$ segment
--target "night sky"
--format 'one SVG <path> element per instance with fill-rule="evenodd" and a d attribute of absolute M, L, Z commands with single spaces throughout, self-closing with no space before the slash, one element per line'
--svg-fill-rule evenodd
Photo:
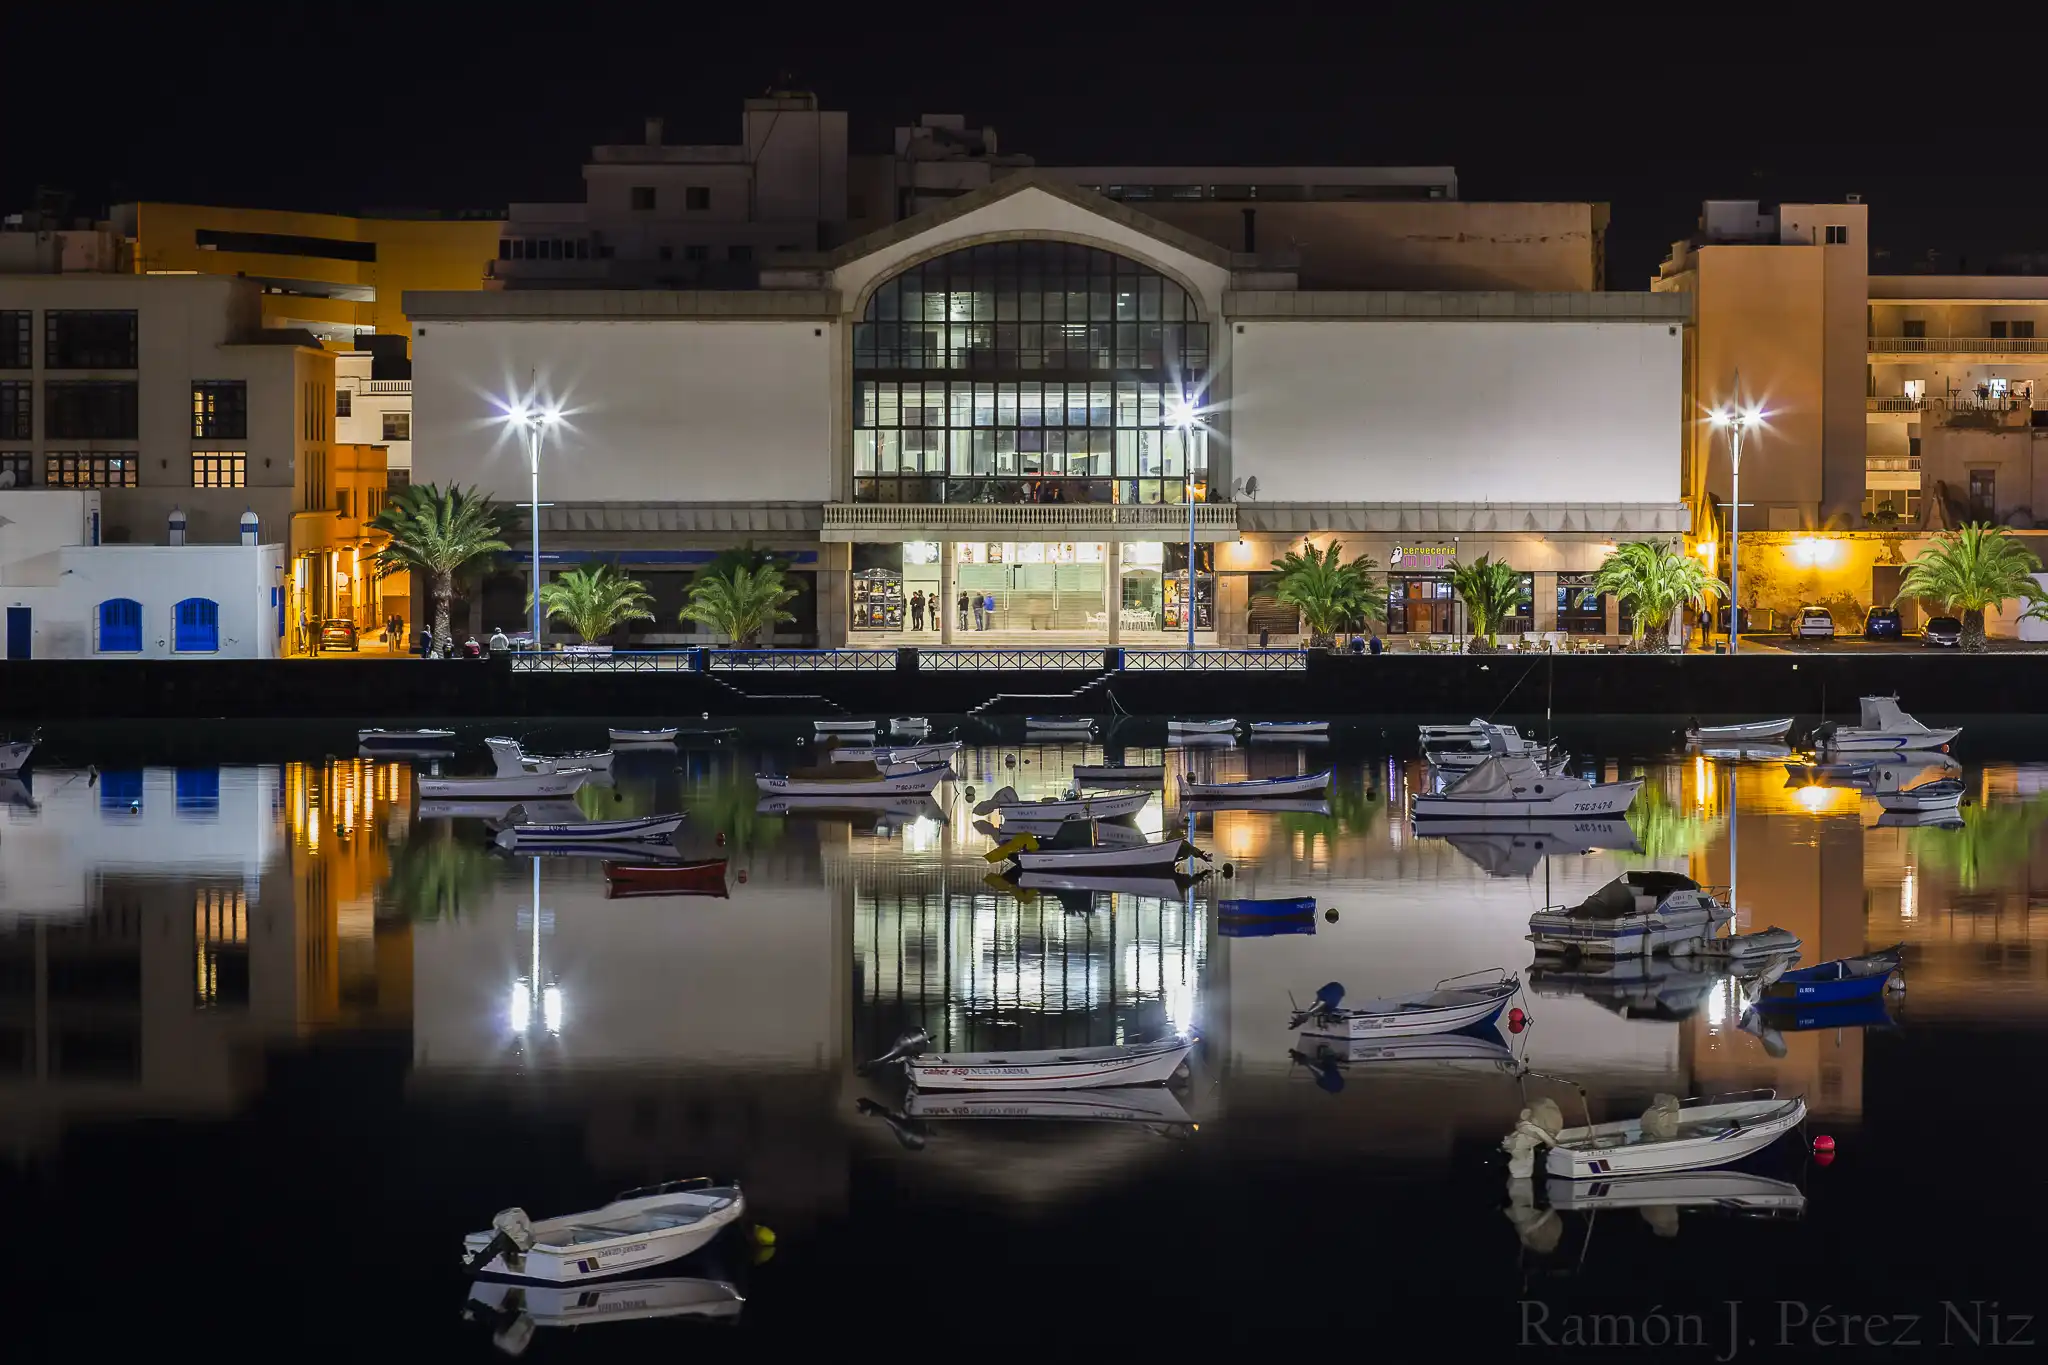
<path fill-rule="evenodd" d="M 1466 199 L 1603 200 L 1613 204 L 1609 287 L 1640 290 L 1707 197 L 1828 200 L 1859 192 L 1871 206 L 1875 271 L 1904 270 L 1936 249 L 1946 269 L 1986 270 L 2002 252 L 2048 253 L 2048 105 L 2022 55 L 1987 25 L 1921 33 L 1944 59 L 1908 35 L 1851 48 L 1725 9 L 1662 5 L 1628 10 L 1627 30 L 1538 28 L 1470 6 L 1416 6 L 1402 18 L 1328 19 L 1335 6 L 1180 7 L 1142 15 L 1107 5 L 856 5 L 386 4 L 119 7 L 96 32 L 77 6 L 18 5 L 5 23 L 7 113 L 0 117 L 0 210 L 28 207 L 38 186 L 69 190 L 80 214 L 131 198 L 344 211 L 397 207 L 502 209 L 508 201 L 580 198 L 580 162 L 591 143 L 639 140 L 644 116 L 664 115 L 670 141 L 737 141 L 740 101 L 784 79 L 849 112 L 854 151 L 885 150 L 891 127 L 924 112 L 957 112 L 998 130 L 1003 148 L 1051 163 L 1452 164 Z M 1874 30 L 1876 24 L 1840 12 L 1836 32 Z"/>

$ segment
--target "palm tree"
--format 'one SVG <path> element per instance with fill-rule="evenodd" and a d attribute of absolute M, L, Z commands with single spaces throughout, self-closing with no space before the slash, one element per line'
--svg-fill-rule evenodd
<path fill-rule="evenodd" d="M 402 917 L 419 923 L 459 917 L 467 907 L 473 909 L 494 878 L 493 860 L 480 844 L 456 837 L 444 820 L 431 835 L 423 825 L 393 854 L 391 876 L 380 894 L 387 904 Z"/>
<path fill-rule="evenodd" d="M 2030 575 L 2042 570 L 2040 560 L 2011 536 L 2006 528 L 1974 523 L 1942 535 L 1916 555 L 1904 575 L 1898 600 L 1914 596 L 1939 601 L 1947 610 L 1962 612 L 1961 649 L 1979 651 L 1985 649 L 1985 611 L 2008 600 L 2021 597 L 2028 604 L 2021 617 L 2048 618 L 2048 593 Z"/>
<path fill-rule="evenodd" d="M 1274 588 L 1275 601 L 1297 607 L 1309 629 L 1311 648 L 1328 648 L 1333 645 L 1335 632 L 1355 620 L 1385 621 L 1386 604 L 1373 571 L 1377 561 L 1364 553 L 1347 562 L 1341 559 L 1341 542 L 1333 542 L 1322 552 L 1306 541 L 1302 550 L 1271 561 L 1279 576 Z"/>
<path fill-rule="evenodd" d="M 1496 648 L 1500 627 L 1516 614 L 1522 600 L 1523 576 L 1504 561 L 1494 561 L 1482 554 L 1476 561 L 1453 568 L 1450 577 L 1451 585 L 1465 603 L 1474 636 L 1483 639 L 1484 651 Z"/>
<path fill-rule="evenodd" d="M 610 633 L 621 622 L 632 620 L 653 620 L 652 600 L 643 583 L 620 573 L 615 567 L 599 563 L 587 569 L 570 570 L 540 588 L 540 602 L 551 619 L 565 619 L 586 644 Z M 532 596 L 528 595 L 528 610 L 532 605 Z"/>
<path fill-rule="evenodd" d="M 1642 649 L 1648 632 L 1661 631 L 1678 611 L 1687 606 L 1704 611 L 1715 597 L 1726 597 L 1726 585 L 1709 573 L 1699 559 L 1663 542 L 1644 541 L 1621 544 L 1602 564 L 1595 577 L 1595 589 L 1632 605 L 1634 648 Z"/>
<path fill-rule="evenodd" d="M 680 611 L 681 620 L 702 623 L 726 635 L 733 644 L 747 646 L 757 644 L 760 633 L 776 622 L 794 621 L 794 616 L 780 608 L 798 594 L 796 589 L 785 586 L 781 569 L 772 562 L 753 569 L 742 566 L 734 567 L 729 574 L 706 574 L 690 587 L 690 602 Z"/>
<path fill-rule="evenodd" d="M 445 491 L 435 484 L 412 486 L 392 493 L 384 509 L 368 523 L 371 529 L 383 532 L 390 538 L 373 559 L 378 576 L 413 569 L 429 575 L 434 597 L 434 643 L 437 656 L 446 651 L 451 630 L 450 615 L 454 575 L 482 556 L 510 548 L 502 538 L 498 514 L 489 497 L 453 484 Z"/>

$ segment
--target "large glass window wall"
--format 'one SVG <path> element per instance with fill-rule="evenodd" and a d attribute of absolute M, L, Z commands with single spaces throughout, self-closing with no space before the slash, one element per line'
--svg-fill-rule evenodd
<path fill-rule="evenodd" d="M 854 500 L 918 503 L 1175 503 L 1206 498 L 1206 436 L 1199 427 L 1184 431 L 1174 421 L 1180 402 L 1199 403 L 1209 365 L 1209 333 L 1183 288 L 1157 272 L 1106 251 L 1057 242 L 1011 242 L 972 247 L 921 263 L 888 282 L 871 298 L 854 340 Z"/>

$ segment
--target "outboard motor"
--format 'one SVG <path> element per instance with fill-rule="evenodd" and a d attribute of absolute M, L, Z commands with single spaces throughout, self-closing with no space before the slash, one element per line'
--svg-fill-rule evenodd
<path fill-rule="evenodd" d="M 471 1271 L 479 1270 L 497 1256 L 504 1255 L 508 1269 L 519 1270 L 515 1260 L 535 1244 L 528 1216 L 523 1209 L 515 1207 L 499 1212 L 491 1222 L 495 1234 L 487 1244 L 465 1262 L 465 1269 Z"/>
<path fill-rule="evenodd" d="M 1290 1058 L 1309 1071 L 1317 1087 L 1327 1093 L 1334 1094 L 1339 1093 L 1344 1089 L 1345 1079 L 1333 1054 L 1328 1049 L 1319 1049 L 1313 1056 L 1296 1051 L 1290 1051 Z"/>
<path fill-rule="evenodd" d="M 1332 982 L 1326 984 L 1316 992 L 1315 1003 L 1306 1009 L 1298 1009 L 1294 1014 L 1289 1025 L 1290 1030 L 1299 1030 L 1306 1022 L 1326 1016 L 1338 1008 L 1346 992 L 1342 983 Z"/>
<path fill-rule="evenodd" d="M 904 1061 L 923 1052 L 931 1043 L 930 1035 L 923 1028 L 902 1033 L 888 1052 L 862 1066 L 862 1071 Z"/>

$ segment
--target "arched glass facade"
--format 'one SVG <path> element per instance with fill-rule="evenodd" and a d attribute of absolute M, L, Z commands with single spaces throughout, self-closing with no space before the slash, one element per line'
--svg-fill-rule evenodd
<path fill-rule="evenodd" d="M 854 499 L 890 503 L 1180 503 L 1192 467 L 1194 496 L 1203 499 L 1207 472 L 1205 433 L 1175 428 L 1172 419 L 1181 400 L 1199 404 L 1209 368 L 1209 330 L 1182 286 L 1146 266 L 1100 249 L 1049 240 L 977 245 L 924 261 L 888 281 L 871 297 L 854 337 Z"/>

